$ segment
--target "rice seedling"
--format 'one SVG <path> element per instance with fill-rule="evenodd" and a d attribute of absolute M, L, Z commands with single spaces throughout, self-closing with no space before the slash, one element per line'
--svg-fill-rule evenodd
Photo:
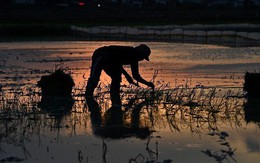
<path fill-rule="evenodd" d="M 2 90 L 0 96 L 0 126 L 1 130 L 0 135 L 0 142 L 6 142 L 11 143 L 22 148 L 24 152 L 24 159 L 30 157 L 30 152 L 26 147 L 26 142 L 30 141 L 31 135 L 38 135 L 39 139 L 45 131 L 57 131 L 57 141 L 59 140 L 58 135 L 68 130 L 71 135 L 76 135 L 81 132 L 96 134 L 96 129 L 106 131 L 115 130 L 115 127 L 119 130 L 118 134 L 123 134 L 123 136 L 114 135 L 115 139 L 131 136 L 148 139 L 155 132 L 161 128 L 169 127 L 172 132 L 181 132 L 184 130 L 189 129 L 191 133 L 195 133 L 201 135 L 207 132 L 221 133 L 220 127 L 227 123 L 234 127 L 243 128 L 243 121 L 245 117 L 244 110 L 245 99 L 242 92 L 230 89 L 226 90 L 214 87 L 172 87 L 170 83 L 155 81 L 155 76 L 153 79 L 157 84 L 155 90 L 129 85 L 122 86 L 120 94 L 122 102 L 122 123 L 118 126 L 112 126 L 108 123 L 111 116 L 107 113 L 111 107 L 109 92 L 109 85 L 105 83 L 100 83 L 95 93 L 94 98 L 98 105 L 93 108 L 98 109 L 98 113 L 100 117 L 95 123 L 92 118 L 89 104 L 87 105 L 84 95 L 85 85 L 77 85 L 73 87 L 71 94 L 75 102 L 68 108 L 69 112 L 59 111 L 58 107 L 64 110 L 64 106 L 56 106 L 55 111 L 46 110 L 38 104 L 42 101 L 42 90 L 35 85 L 29 85 L 22 87 Z M 151 150 L 148 141 L 146 149 L 148 153 L 152 154 L 150 160 L 158 160 L 159 148 L 158 143 L 155 150 Z M 231 148 L 221 149 L 222 154 L 218 159 L 224 159 L 236 150 Z M 104 140 L 103 151 L 103 159 L 106 160 L 107 147 Z M 98 133 L 102 140 L 110 139 L 113 137 Z M 78 161 L 83 161 L 82 151 L 78 151 Z M 135 162 L 143 157 L 139 155 L 129 161 Z M 213 151 L 205 150 L 204 153 L 213 156 Z M 90 126 L 92 131 L 88 130 Z"/>
<path fill-rule="evenodd" d="M 170 83 L 165 84 L 157 85 L 157 89 L 153 91 L 149 90 L 145 88 L 141 88 L 133 86 L 126 86 L 122 87 L 121 93 L 121 97 L 123 104 L 123 108 L 127 111 L 141 103 L 146 109 L 162 113 L 166 116 L 174 116 L 179 112 L 183 114 L 188 114 L 192 116 L 198 118 L 202 118 L 206 116 L 202 114 L 206 112 L 208 116 L 213 116 L 222 112 L 226 114 L 226 117 L 231 116 L 232 112 L 237 112 L 241 111 L 237 108 L 242 107 L 243 99 L 238 100 L 239 95 L 236 94 L 230 90 L 223 96 L 219 95 L 217 88 L 185 88 L 181 87 L 175 88 L 171 88 Z M 16 112 L 25 111 L 23 112 L 28 112 L 37 108 L 36 104 L 40 101 L 41 90 L 40 90 L 35 87 L 27 88 L 23 90 L 19 89 L 12 89 L 7 92 L 2 90 L 1 95 L 1 113 L 9 111 Z M 97 100 L 102 106 L 105 110 L 111 106 L 109 100 L 109 85 L 106 85 L 102 82 L 97 90 L 96 96 Z M 84 110 L 84 98 L 83 94 L 84 90 L 84 85 L 82 86 L 77 86 L 73 87 L 72 96 L 78 101 L 72 106 Z M 232 98 L 231 94 L 235 94 Z M 12 114 L 13 116 L 16 114 Z M 235 109 L 237 110 L 230 110 Z"/>
<path fill-rule="evenodd" d="M 259 98 L 260 96 L 260 88 L 259 84 L 260 80 L 260 73 L 253 72 L 255 73 L 250 72 L 246 72 L 244 79 L 245 80 L 244 85 L 244 90 L 245 90 L 247 94 L 246 94 L 249 98 L 252 97 Z"/>

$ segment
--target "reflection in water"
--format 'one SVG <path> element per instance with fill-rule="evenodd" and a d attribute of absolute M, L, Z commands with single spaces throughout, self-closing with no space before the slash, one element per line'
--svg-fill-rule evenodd
<path fill-rule="evenodd" d="M 125 141 L 117 141 L 122 139 L 127 140 L 135 138 L 142 141 L 143 146 L 139 147 L 146 151 L 144 152 L 138 151 L 132 155 L 126 154 L 126 157 L 134 162 L 140 160 L 156 161 L 160 160 L 169 161 L 174 160 L 176 153 L 179 153 L 175 149 L 177 144 L 171 145 L 171 148 L 167 148 L 168 143 L 174 140 L 178 143 L 187 143 L 186 141 L 193 142 L 194 138 L 189 137 L 185 138 L 190 133 L 201 136 L 206 139 L 200 141 L 205 145 L 193 151 L 201 153 L 204 157 L 198 158 L 198 160 L 203 160 L 209 156 L 214 160 L 224 160 L 228 158 L 232 162 L 237 160 L 238 155 L 233 155 L 244 148 L 236 145 L 229 138 L 233 137 L 232 130 L 224 131 L 227 123 L 238 128 L 246 128 L 244 122 L 244 99 L 237 96 L 231 92 L 224 93 L 215 88 L 171 88 L 162 84 L 153 92 L 147 89 L 131 87 L 123 87 L 122 94 L 123 103 L 122 107 L 117 108 L 110 105 L 107 99 L 109 92 L 100 92 L 99 96 L 87 99 L 83 96 L 74 96 L 75 101 L 60 99 L 46 98 L 37 105 L 39 101 L 37 91 L 26 94 L 13 93 L 15 98 L 8 102 L 8 98 L 7 94 L 1 94 L 1 105 L 2 107 L 0 116 L 1 124 L 1 143 L 8 142 L 16 146 L 22 147 L 24 154 L 20 159 L 30 159 L 30 155 L 31 149 L 27 147 L 28 143 L 35 135 L 42 139 L 42 133 L 51 138 L 45 131 L 49 128 L 58 127 L 58 133 L 61 139 L 65 137 L 68 133 L 77 139 L 77 135 L 84 134 L 83 142 L 93 138 L 91 134 L 87 133 L 92 131 L 94 137 L 102 139 L 102 144 L 98 147 L 102 149 L 102 157 L 96 153 L 93 157 L 96 159 L 101 157 L 103 161 L 110 160 L 111 151 L 116 150 L 113 143 L 114 142 L 132 146 Z M 84 146 L 79 150 L 78 155 L 75 159 L 86 161 Z M 96 149 L 92 146 L 88 146 L 90 151 Z M 172 153 L 162 156 L 167 151 L 172 151 Z M 136 144 L 132 144 L 134 149 L 138 149 Z M 98 143 L 100 139 L 95 139 L 94 143 Z M 178 133 L 185 133 L 179 138 Z M 5 151 L 7 146 L 1 146 Z M 186 155 L 184 150 L 181 155 Z M 28 100 L 20 100 L 26 97 Z M 55 129 L 47 133 L 53 133 Z M 85 109 L 86 102 L 88 110 Z M 72 146 L 65 144 L 69 148 Z M 91 136 L 86 138 L 87 134 Z M 116 141 L 111 142 L 111 139 Z"/>
<path fill-rule="evenodd" d="M 133 108 L 130 125 L 124 120 L 124 116 L 125 112 L 123 111 L 121 107 L 117 106 L 117 107 L 113 106 L 108 109 L 105 113 L 103 117 L 101 117 L 101 109 L 98 104 L 96 100 L 92 97 L 87 97 L 86 100 L 89 110 L 91 113 L 91 123 L 92 121 L 93 132 L 95 135 L 105 139 L 109 138 L 112 139 L 120 139 L 134 136 L 135 137 L 142 139 L 146 139 L 153 132 L 147 127 L 143 127 L 139 125 L 140 112 L 143 106 L 144 106 L 144 102 L 139 104 L 137 108 Z"/>
<path fill-rule="evenodd" d="M 129 92 L 124 94 L 123 98 L 125 103 L 123 106 L 124 110 L 121 108 L 112 107 L 106 110 L 104 116 L 101 115 L 101 110 L 103 110 L 98 104 L 96 100 L 92 97 L 86 99 L 91 116 L 93 131 L 94 134 L 102 138 L 119 139 L 134 136 L 141 138 L 148 138 L 146 150 L 150 155 L 155 155 L 154 161 L 158 159 L 158 142 L 156 142 L 156 150 L 154 151 L 150 150 L 149 145 L 151 138 L 150 131 L 145 128 L 139 126 L 139 124 L 149 124 L 150 128 L 160 129 L 160 119 L 163 118 L 167 123 L 172 131 L 182 132 L 183 130 L 190 129 L 191 133 L 196 133 L 201 136 L 204 132 L 205 128 L 212 132 L 208 135 L 215 136 L 219 136 L 219 145 L 226 148 L 220 148 L 219 151 L 213 151 L 212 149 L 200 150 L 204 153 L 213 158 L 218 162 L 221 162 L 230 158 L 236 162 L 234 155 L 237 148 L 233 149 L 230 144 L 225 138 L 229 136 L 227 132 L 221 131 L 220 127 L 223 121 L 229 121 L 237 126 L 241 125 L 243 118 L 241 115 L 243 107 L 243 100 L 240 100 L 240 96 L 231 91 L 229 91 L 224 95 L 215 88 L 210 89 L 198 88 L 188 89 L 190 88 L 184 88 L 168 89 L 165 87 L 160 87 L 162 88 L 153 92 L 146 90 L 128 90 Z M 126 125 L 123 118 L 129 109 L 132 108 L 130 124 Z M 140 154 L 131 160 L 142 159 L 144 155 Z M 104 99 L 101 94 L 98 98 Z M 144 119 L 140 119 L 140 117 L 145 117 Z"/>
<path fill-rule="evenodd" d="M 217 136 L 218 137 L 218 141 L 217 141 L 221 147 L 219 150 L 215 151 L 214 151 L 211 149 L 201 150 L 201 152 L 202 152 L 208 156 L 214 158 L 216 162 L 218 162 L 220 163 L 226 160 L 226 161 L 230 162 L 229 159 L 230 158 L 233 160 L 231 161 L 237 162 L 235 158 L 234 159 L 235 151 L 238 149 L 233 149 L 230 144 L 226 139 L 229 135 L 228 133 L 224 132 L 213 131 L 207 135 L 213 136 Z"/>
<path fill-rule="evenodd" d="M 102 154 L 103 162 L 106 163 L 107 144 L 106 144 L 104 139 L 122 139 L 130 137 L 134 137 L 142 139 L 146 139 L 151 135 L 152 131 L 147 127 L 142 127 L 139 122 L 140 120 L 140 112 L 142 108 L 145 104 L 145 102 L 141 102 L 136 108 L 133 108 L 131 119 L 129 124 L 125 121 L 124 117 L 126 113 L 122 110 L 121 106 L 113 106 L 106 110 L 106 111 L 103 117 L 102 117 L 101 113 L 101 109 L 99 105 L 92 95 L 91 97 L 86 97 L 86 100 L 90 114 L 92 125 L 92 132 L 97 136 L 102 138 Z M 147 145 L 147 149 L 149 149 L 148 144 Z"/>
<path fill-rule="evenodd" d="M 159 153 L 158 148 L 158 143 L 156 140 L 156 149 L 154 150 L 150 148 L 150 143 L 152 138 L 152 132 L 156 132 L 148 127 L 146 123 L 141 123 L 140 116 L 145 113 L 141 112 L 144 107 L 150 105 L 154 98 L 148 99 L 143 100 L 145 101 L 138 102 L 136 97 L 128 99 L 128 103 L 124 105 L 124 111 L 121 106 L 112 106 L 106 110 L 103 116 L 101 115 L 102 109 L 94 98 L 95 97 L 86 97 L 87 104 L 90 114 L 92 125 L 92 131 L 95 136 L 102 138 L 102 154 L 103 162 L 106 163 L 107 145 L 105 140 L 110 139 L 123 139 L 133 137 L 143 140 L 147 140 L 146 147 L 145 149 L 149 156 L 150 161 L 158 161 L 158 157 Z M 128 162 L 145 162 L 146 158 L 143 154 L 139 153 L 135 158 L 131 158 Z M 163 161 L 170 163 L 173 161 L 171 159 L 167 159 Z M 131 119 L 127 119 L 128 115 Z"/>
<path fill-rule="evenodd" d="M 65 115 L 69 115 L 71 113 L 74 102 L 75 101 L 71 98 L 65 97 L 64 97 L 51 96 L 43 98 L 39 104 L 39 106 L 41 110 L 43 113 L 47 113 L 49 116 L 54 118 L 54 122 L 53 127 L 55 127 L 59 128 L 61 125 L 62 120 Z"/>

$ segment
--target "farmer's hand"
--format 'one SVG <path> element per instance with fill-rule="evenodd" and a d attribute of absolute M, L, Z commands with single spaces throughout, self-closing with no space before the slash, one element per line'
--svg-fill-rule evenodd
<path fill-rule="evenodd" d="M 147 85 L 148 86 L 152 88 L 153 90 L 155 86 L 154 85 L 152 82 L 148 82 Z"/>
<path fill-rule="evenodd" d="M 130 76 L 126 76 L 126 78 L 129 83 L 139 87 L 138 83 L 133 81 L 133 80 Z"/>
<path fill-rule="evenodd" d="M 138 87 L 139 87 L 139 85 L 136 81 L 136 83 L 134 82 L 130 83 Z"/>

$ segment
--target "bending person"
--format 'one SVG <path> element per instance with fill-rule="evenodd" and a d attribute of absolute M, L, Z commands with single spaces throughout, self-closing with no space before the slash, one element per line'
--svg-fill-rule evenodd
<path fill-rule="evenodd" d="M 101 47 L 95 50 L 92 57 L 92 62 L 90 75 L 87 83 L 85 95 L 88 96 L 93 96 L 94 91 L 98 84 L 102 70 L 103 70 L 111 77 L 112 81 L 111 80 L 110 94 L 113 106 L 121 105 L 120 92 L 120 84 L 122 80 L 121 76 L 124 74 L 128 82 L 131 84 L 139 85 L 134 82 L 131 76 L 124 70 L 123 65 L 130 65 L 133 78 L 137 81 L 150 87 L 154 89 L 154 84 L 143 79 L 139 73 L 139 64 L 138 66 L 139 61 L 145 60 L 149 61 L 149 57 L 151 52 L 150 48 L 146 44 L 142 44 L 135 47 L 114 45 Z"/>

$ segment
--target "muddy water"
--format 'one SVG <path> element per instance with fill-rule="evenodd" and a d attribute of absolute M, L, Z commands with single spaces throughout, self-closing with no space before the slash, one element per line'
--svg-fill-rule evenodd
<path fill-rule="evenodd" d="M 122 42 L 92 41 L 72 42 L 16 42 L 0 43 L 0 83 L 2 88 L 1 97 L 1 110 L 0 157 L 1 161 L 19 160 L 25 162 L 124 162 L 234 162 L 255 162 L 260 159 L 260 133 L 258 113 L 246 108 L 259 108 L 259 104 L 242 98 L 243 92 L 243 79 L 245 71 L 260 72 L 260 47 L 248 47 L 234 48 L 218 46 L 175 43 L 147 42 L 146 44 L 151 47 L 152 53 L 149 62 L 145 61 L 140 63 L 140 72 L 143 77 L 149 80 L 154 80 L 157 91 L 155 101 L 146 102 L 150 97 L 142 91 L 151 91 L 144 86 L 141 88 L 131 87 L 122 79 L 127 89 L 121 94 L 125 104 L 122 124 L 110 125 L 112 115 L 104 113 L 110 108 L 109 97 L 105 92 L 110 82 L 110 78 L 104 72 L 101 77 L 101 95 L 97 97 L 97 102 L 100 106 L 102 111 L 100 118 L 92 115 L 85 104 L 83 93 L 89 73 L 92 53 L 97 47 L 114 44 L 121 45 L 137 46 L 140 42 Z M 76 85 L 73 94 L 76 100 L 69 113 L 56 113 L 45 111 L 36 104 L 40 101 L 40 95 L 34 92 L 39 91 L 36 85 L 42 75 L 48 74 L 61 67 L 72 76 Z M 197 87 L 196 91 L 209 91 L 223 92 L 220 94 L 208 95 L 204 98 L 196 94 L 192 99 L 198 105 L 192 106 L 183 92 Z M 226 96 L 227 92 L 238 92 L 239 96 Z M 141 108 L 136 116 L 131 116 L 137 108 Z M 135 97 L 134 105 L 126 105 Z M 180 104 L 179 101 L 187 100 L 185 104 Z"/>
<path fill-rule="evenodd" d="M 143 76 L 149 80 L 157 69 L 158 71 L 157 80 L 159 81 L 170 82 L 171 84 L 178 85 L 187 84 L 193 86 L 199 84 L 207 86 L 236 86 L 240 87 L 243 81 L 243 76 L 246 71 L 258 71 L 260 63 L 260 51 L 258 47 L 252 47 L 232 48 L 219 46 L 173 43 L 166 43 L 150 42 L 146 44 L 151 47 L 152 51 L 150 62 L 144 61 L 140 63 L 140 70 Z M 1 68 L 3 72 L 1 76 L 1 82 L 5 83 L 3 77 L 7 77 L 3 73 L 8 73 L 12 77 L 23 78 L 17 82 L 32 81 L 40 75 L 42 75 L 36 71 L 53 71 L 56 69 L 61 67 L 70 69 L 73 73 L 74 79 L 78 85 L 85 81 L 83 80 L 89 76 L 90 61 L 93 50 L 101 46 L 116 44 L 122 45 L 137 46 L 139 42 L 26 42 L 20 43 L 15 42 L 13 43 L 0 43 L 1 61 Z M 109 80 L 104 73 L 103 77 L 105 80 Z"/>

